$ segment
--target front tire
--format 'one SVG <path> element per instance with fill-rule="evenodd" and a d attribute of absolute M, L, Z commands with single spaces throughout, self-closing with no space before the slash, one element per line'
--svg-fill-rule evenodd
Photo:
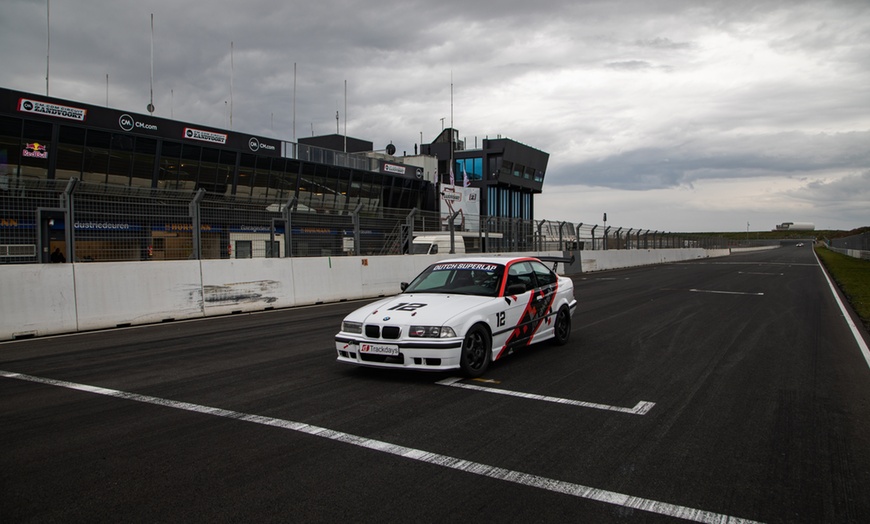
<path fill-rule="evenodd" d="M 553 340 L 556 345 L 564 345 L 569 341 L 571 330 L 571 316 L 567 306 L 563 306 L 558 312 L 555 319 L 554 328 L 554 336 Z"/>
<path fill-rule="evenodd" d="M 487 369 L 491 360 L 491 338 L 488 331 L 480 325 L 475 325 L 466 334 L 463 342 L 460 361 L 460 368 L 464 375 L 469 378 L 473 378 L 481 376 Z"/>

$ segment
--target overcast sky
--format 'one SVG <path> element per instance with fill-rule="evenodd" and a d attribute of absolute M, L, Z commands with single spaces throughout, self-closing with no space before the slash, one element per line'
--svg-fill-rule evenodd
<path fill-rule="evenodd" d="M 153 98 L 157 116 L 284 139 L 334 133 L 338 110 L 340 131 L 383 147 L 392 142 L 400 153 L 432 141 L 451 120 L 471 149 L 485 137 L 506 136 L 550 154 L 543 194 L 536 196 L 536 218 L 599 224 L 606 211 L 609 225 L 669 231 L 761 231 L 786 221 L 815 223 L 817 229 L 849 229 L 870 225 L 870 3 L 866 0 L 799 1 L 603 0 L 517 0 L 477 2 L 450 0 L 355 1 L 201 0 L 50 0 L 50 18 L 46 0 L 3 0 L 0 4 L 1 86 L 45 95 L 48 56 L 50 96 L 110 107 L 144 114 L 151 97 L 151 17 L 153 13 Z"/>

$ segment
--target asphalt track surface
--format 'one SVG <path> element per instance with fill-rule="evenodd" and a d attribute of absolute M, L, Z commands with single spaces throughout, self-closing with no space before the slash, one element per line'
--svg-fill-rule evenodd
<path fill-rule="evenodd" d="M 336 363 L 332 339 L 343 316 L 362 303 L 345 303 L 0 343 L 0 522 L 606 522 L 870 522 L 870 368 L 810 248 L 785 247 L 770 251 L 683 263 L 575 276 L 578 308 L 569 345 L 538 344 L 495 363 L 481 380 L 454 380 L 459 375 L 382 371 Z"/>

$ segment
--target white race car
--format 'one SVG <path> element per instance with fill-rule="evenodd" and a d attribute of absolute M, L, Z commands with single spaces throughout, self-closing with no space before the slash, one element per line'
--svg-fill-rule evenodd
<path fill-rule="evenodd" d="M 577 304 L 571 279 L 560 275 L 543 263 L 570 263 L 571 258 L 487 257 L 442 260 L 427 268 L 409 284 L 402 283 L 403 292 L 358 309 L 345 318 L 335 339 L 338 361 L 372 367 L 441 371 L 459 368 L 468 378 L 483 375 L 491 362 L 532 343 L 550 339 L 561 345 L 568 341 L 571 330 L 571 319 Z"/>

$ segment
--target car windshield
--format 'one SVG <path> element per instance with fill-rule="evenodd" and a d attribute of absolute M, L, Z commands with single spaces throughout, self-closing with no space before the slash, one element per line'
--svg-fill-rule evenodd
<path fill-rule="evenodd" d="M 411 282 L 404 292 L 409 293 L 439 293 L 462 294 L 486 296 L 497 296 L 504 269 L 503 265 L 490 263 L 468 262 L 446 262 L 432 265 Z"/>

